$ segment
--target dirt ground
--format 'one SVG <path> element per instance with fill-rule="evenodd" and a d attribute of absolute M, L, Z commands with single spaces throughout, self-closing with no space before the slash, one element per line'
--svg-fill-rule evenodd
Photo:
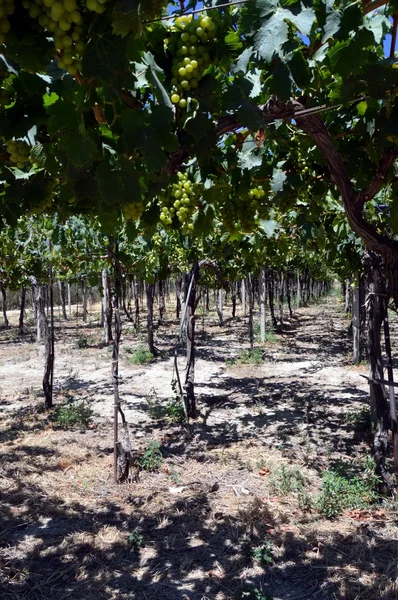
<path fill-rule="evenodd" d="M 298 309 L 280 334 L 268 336 L 269 342 L 255 345 L 262 358 L 257 365 L 236 360 L 248 347 L 247 320 L 239 314 L 220 327 L 214 311 L 198 316 L 196 377 L 199 417 L 188 425 L 171 422 L 164 409 L 172 395 L 173 359 L 178 324 L 170 308 L 165 323 L 156 329 L 156 345 L 163 355 L 147 365 L 131 365 L 132 351 L 145 345 L 145 329 L 136 335 L 130 323 L 124 323 L 121 354 L 120 390 L 135 455 L 140 457 L 152 439 L 159 442 L 163 460 L 157 472 L 140 471 L 138 481 L 115 486 L 112 481 L 112 431 L 113 393 L 110 371 L 111 350 L 103 346 L 96 307 L 91 308 L 89 323 L 83 324 L 80 318 L 56 323 L 55 404 L 62 407 L 72 400 L 84 400 L 94 413 L 87 429 L 64 430 L 58 427 L 53 413 L 44 412 L 41 390 L 43 347 L 35 342 L 32 324 L 23 338 L 17 336 L 17 313 L 9 313 L 12 327 L 0 330 L 0 599 L 5 600 L 90 600 L 94 599 L 181 600 L 338 600 L 398 600 L 398 533 L 397 502 L 386 497 L 367 509 L 343 511 L 336 519 L 324 519 L 316 508 L 323 472 L 338 465 L 363 473 L 368 462 L 371 432 L 360 424 L 367 407 L 366 365 L 352 366 L 350 358 L 349 322 L 336 295 L 315 305 Z M 177 345 L 181 375 L 184 368 L 184 349 Z"/>

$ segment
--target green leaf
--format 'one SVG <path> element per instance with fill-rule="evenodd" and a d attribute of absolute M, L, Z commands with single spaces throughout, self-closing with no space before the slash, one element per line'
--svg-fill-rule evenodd
<path fill-rule="evenodd" d="M 278 54 L 281 47 L 288 39 L 288 26 L 284 18 L 284 11 L 279 10 L 277 9 L 273 15 L 263 23 L 255 37 L 255 42 L 254 46 L 258 53 L 266 62 L 270 62 L 275 54 Z"/>
<path fill-rule="evenodd" d="M 263 87 L 263 83 L 261 82 L 261 78 L 263 71 L 257 68 L 247 74 L 245 79 L 249 80 L 253 85 L 253 86 L 249 96 L 251 98 L 255 98 L 259 96 L 261 92 Z"/>
<path fill-rule="evenodd" d="M 32 168 L 27 172 L 23 171 L 20 169 L 16 167 L 7 167 L 10 172 L 12 172 L 16 180 L 28 180 L 32 177 L 36 175 L 36 170 Z"/>
<path fill-rule="evenodd" d="M 48 129 L 50 134 L 55 134 L 64 128 L 77 123 L 75 122 L 80 122 L 80 110 L 73 104 L 60 99 L 49 107 L 48 111 L 50 116 L 48 123 Z"/>
<path fill-rule="evenodd" d="M 335 9 L 332 2 L 329 0 L 326 4 L 327 8 L 326 21 L 323 30 L 322 45 L 329 39 L 334 38 L 335 34 L 339 31 L 341 20 L 341 16 L 340 11 Z"/>
<path fill-rule="evenodd" d="M 51 94 L 45 94 L 43 97 L 43 106 L 47 108 L 56 102 L 59 98 L 59 97 L 56 93 L 52 92 Z"/>
<path fill-rule="evenodd" d="M 274 194 L 275 194 L 282 191 L 287 177 L 285 172 L 282 169 L 278 168 L 274 168 L 272 178 L 271 189 Z"/>
<path fill-rule="evenodd" d="M 78 166 L 83 166 L 99 156 L 98 150 L 95 142 L 90 137 L 81 135 L 82 134 L 75 130 L 69 130 L 61 136 L 58 144 L 58 148 L 66 153 L 68 160 Z"/>
<path fill-rule="evenodd" d="M 140 201 L 141 197 L 141 192 L 137 174 L 131 161 L 125 160 L 121 160 L 119 165 L 113 166 L 108 162 L 104 161 L 100 162 L 96 170 L 95 178 L 98 185 L 99 191 L 105 203 L 116 208 L 117 204 L 127 204 Z"/>
<path fill-rule="evenodd" d="M 358 113 L 358 115 L 363 116 L 365 115 L 366 111 L 368 106 L 366 101 L 362 101 L 356 105 L 356 109 Z"/>
<path fill-rule="evenodd" d="M 241 54 L 237 60 L 236 64 L 232 65 L 231 69 L 232 73 L 237 73 L 241 72 L 246 73 L 248 66 L 249 63 L 253 54 L 253 48 L 246 48 Z"/>
<path fill-rule="evenodd" d="M 294 81 L 299 89 L 304 90 L 311 82 L 311 73 L 308 66 L 308 62 L 306 61 L 302 52 L 300 51 L 296 51 L 290 61 L 288 61 L 288 65 L 292 74 Z"/>
<path fill-rule="evenodd" d="M 284 101 L 288 101 L 291 95 L 292 83 L 290 71 L 287 65 L 282 61 L 278 59 L 277 64 L 274 64 L 272 70 L 272 77 L 267 80 L 269 91 L 277 96 L 279 100 Z"/>
<path fill-rule="evenodd" d="M 278 226 L 278 225 L 277 221 L 270 219 L 272 220 L 260 220 L 259 223 L 262 229 L 268 238 L 271 238 L 274 234 Z"/>
<path fill-rule="evenodd" d="M 238 33 L 232 30 L 231 31 L 230 30 L 226 36 L 225 35 L 224 41 L 227 47 L 231 50 L 235 51 L 241 49 L 243 45 L 240 39 L 240 37 Z"/>
<path fill-rule="evenodd" d="M 129 68 L 126 52 L 126 40 L 112 34 L 108 31 L 99 29 L 97 31 L 94 26 L 91 32 L 83 57 L 83 75 L 87 77 L 94 77 L 106 82 L 112 80 L 116 73 L 128 72 Z"/>
<path fill-rule="evenodd" d="M 250 170 L 261 165 L 263 158 L 262 154 L 262 150 L 257 147 L 257 145 L 253 140 L 245 144 L 245 150 L 239 153 L 238 158 L 239 164 L 242 169 L 246 169 Z"/>

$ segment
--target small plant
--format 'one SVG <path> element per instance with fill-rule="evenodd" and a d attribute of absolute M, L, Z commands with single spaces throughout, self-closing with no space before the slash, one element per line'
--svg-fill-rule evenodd
<path fill-rule="evenodd" d="M 289 469 L 286 465 L 282 464 L 280 468 L 275 469 L 271 474 L 269 481 L 269 488 L 271 493 L 286 496 L 294 492 L 302 492 L 304 488 L 304 478 L 301 472 L 297 469 Z"/>
<path fill-rule="evenodd" d="M 87 406 L 84 401 L 80 402 L 72 401 L 65 406 L 58 408 L 55 412 L 55 421 L 58 426 L 64 429 L 87 428 L 93 413 L 90 407 Z"/>
<path fill-rule="evenodd" d="M 173 396 L 169 400 L 166 407 L 166 413 L 170 420 L 174 423 L 181 423 L 186 420 L 186 416 L 185 409 L 178 391 L 177 380 L 173 379 L 171 385 L 173 392 Z"/>
<path fill-rule="evenodd" d="M 252 555 L 254 561 L 262 565 L 272 564 L 274 561 L 272 551 L 272 542 L 269 540 L 265 540 L 261 545 L 254 548 Z"/>
<path fill-rule="evenodd" d="M 130 363 L 136 365 L 148 364 L 149 363 L 154 359 L 153 354 L 148 350 L 144 348 L 140 347 L 133 351 L 130 355 L 128 361 Z"/>
<path fill-rule="evenodd" d="M 273 329 L 266 329 L 265 331 L 264 338 L 264 342 L 261 341 L 261 330 L 260 323 L 259 325 L 258 323 L 254 325 L 254 333 L 256 341 L 260 343 L 267 343 L 274 344 L 278 342 L 277 337 Z"/>
<path fill-rule="evenodd" d="M 373 428 L 373 424 L 371 419 L 371 415 L 370 411 L 368 407 L 362 407 L 361 409 L 344 413 L 342 417 L 344 422 L 358 433 L 364 432 L 371 432 Z"/>
<path fill-rule="evenodd" d="M 157 440 L 152 440 L 149 444 L 144 452 L 142 456 L 139 460 L 139 464 L 142 469 L 152 472 L 158 471 L 163 461 L 163 457 L 160 448 L 160 444 Z"/>
<path fill-rule="evenodd" d="M 81 334 L 76 341 L 76 347 L 79 349 L 84 349 L 88 347 L 90 341 L 87 335 Z"/>
<path fill-rule="evenodd" d="M 258 588 L 251 585 L 250 587 L 240 593 L 239 597 L 238 595 L 239 600 L 272 600 L 272 597 L 267 594 L 263 591 Z"/>
<path fill-rule="evenodd" d="M 142 548 L 145 547 L 145 543 L 143 535 L 141 534 L 137 528 L 135 528 L 129 535 L 127 539 L 127 544 L 130 551 L 137 552 Z"/>
<path fill-rule="evenodd" d="M 272 541 L 265 539 L 261 545 L 253 547 L 252 542 L 248 539 L 243 541 L 241 547 L 241 551 L 244 556 L 248 559 L 252 560 L 262 565 L 272 564 L 274 561 L 272 553 Z"/>
<path fill-rule="evenodd" d="M 166 413 L 166 409 L 158 395 L 156 389 L 152 387 L 150 394 L 146 397 L 146 401 L 148 405 L 148 412 L 151 418 L 156 419 L 161 419 L 165 417 Z"/>
<path fill-rule="evenodd" d="M 227 359 L 226 362 L 227 366 L 250 364 L 257 365 L 261 364 L 263 360 L 262 355 L 262 348 L 255 348 L 252 350 L 243 350 L 236 358 L 232 359 Z"/>
<path fill-rule="evenodd" d="M 341 474 L 340 472 L 332 470 L 325 470 L 323 474 L 321 491 L 318 495 L 316 502 L 316 507 L 320 514 L 328 518 L 333 518 L 337 516 L 345 509 L 358 509 L 367 508 L 377 500 L 377 495 L 375 491 L 375 486 L 377 479 L 373 474 L 368 474 L 364 479 L 354 476 L 350 478 Z"/>
<path fill-rule="evenodd" d="M 172 466 L 168 475 L 168 476 L 175 485 L 177 485 L 181 484 L 182 480 L 180 473 L 176 470 L 174 466 Z"/>

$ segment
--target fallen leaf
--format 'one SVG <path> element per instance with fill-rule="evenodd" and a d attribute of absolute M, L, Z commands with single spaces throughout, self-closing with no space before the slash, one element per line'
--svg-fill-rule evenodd
<path fill-rule="evenodd" d="M 271 471 L 270 470 L 270 469 L 266 467 L 258 471 L 258 473 L 260 476 L 264 476 L 269 475 Z"/>

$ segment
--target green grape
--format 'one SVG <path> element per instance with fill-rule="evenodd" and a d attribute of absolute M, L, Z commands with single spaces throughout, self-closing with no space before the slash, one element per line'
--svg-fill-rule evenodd
<path fill-rule="evenodd" d="M 212 49 L 213 45 L 212 40 L 216 38 L 216 28 L 212 20 L 206 16 L 195 18 L 191 14 L 190 16 L 178 17 L 175 22 L 179 29 L 173 28 L 171 35 L 165 42 L 165 47 L 171 57 L 172 64 L 171 69 L 172 76 L 170 97 L 179 95 L 179 102 L 173 102 L 183 108 L 189 105 L 185 93 L 193 89 L 197 89 L 200 81 L 206 69 L 212 61 Z M 212 32 L 211 38 L 205 31 Z M 181 28 L 186 30 L 181 32 Z"/>
<path fill-rule="evenodd" d="M 6 142 L 6 147 L 8 152 L 10 156 L 10 162 L 11 162 L 17 165 L 17 167 L 21 169 L 24 168 L 29 161 L 30 147 L 25 141 L 21 140 L 10 140 Z"/>
<path fill-rule="evenodd" d="M 123 211 L 124 215 L 127 220 L 138 220 L 141 216 L 144 210 L 144 206 L 143 206 L 142 202 L 135 202 L 137 203 L 132 203 L 127 205 L 123 207 Z"/>

